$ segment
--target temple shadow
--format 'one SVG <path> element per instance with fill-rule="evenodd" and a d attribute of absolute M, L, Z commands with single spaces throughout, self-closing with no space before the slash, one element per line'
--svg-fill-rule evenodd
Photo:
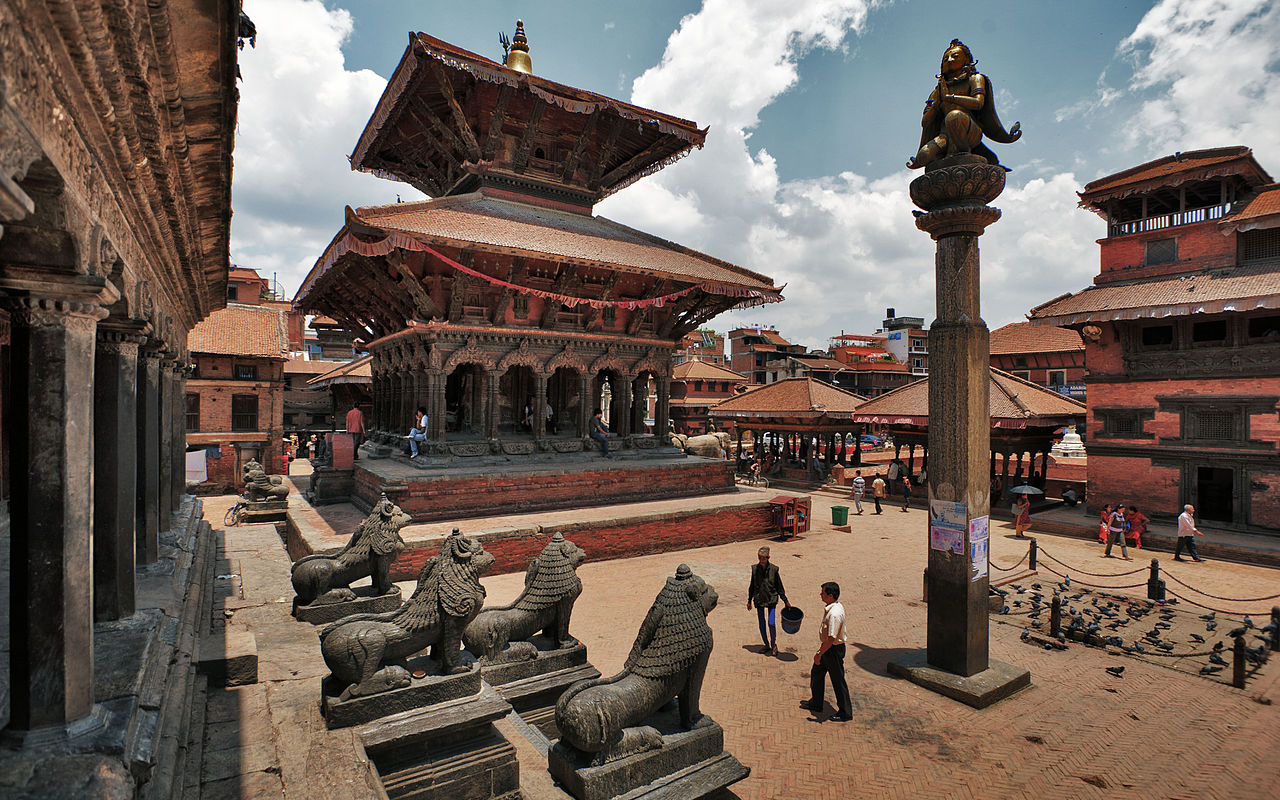
<path fill-rule="evenodd" d="M 848 642 L 849 646 L 857 649 L 851 658 L 852 662 L 865 672 L 876 675 L 888 675 L 887 664 L 891 661 L 902 658 L 920 651 L 921 647 L 899 648 L 876 648 L 861 642 Z"/>

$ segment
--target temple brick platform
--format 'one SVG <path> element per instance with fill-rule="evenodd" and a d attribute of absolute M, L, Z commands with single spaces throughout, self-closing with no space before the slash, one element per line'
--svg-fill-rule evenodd
<path fill-rule="evenodd" d="M 455 525 L 482 544 L 497 560 L 490 574 L 523 572 L 557 530 L 588 551 L 593 561 L 667 552 L 770 537 L 778 533 L 767 502 L 779 492 L 743 488 L 733 492 L 708 497 L 684 498 L 613 505 L 607 509 L 583 507 L 531 513 L 525 512 L 410 525 L 400 532 L 408 546 L 390 569 L 394 580 L 414 580 L 423 564 L 439 551 L 439 547 Z M 365 515 L 354 503 L 312 507 L 299 495 L 291 495 L 285 537 L 291 559 L 314 553 L 337 553 Z"/>
<path fill-rule="evenodd" d="M 442 521 L 502 515 L 517 511 L 537 511 L 716 494 L 735 491 L 732 462 L 681 455 L 634 460 L 621 457 L 610 460 L 582 455 L 583 460 L 557 454 L 556 460 L 482 464 L 429 470 L 420 468 L 404 459 L 360 459 L 354 470 L 353 504 L 367 513 L 384 492 L 417 522 Z"/>

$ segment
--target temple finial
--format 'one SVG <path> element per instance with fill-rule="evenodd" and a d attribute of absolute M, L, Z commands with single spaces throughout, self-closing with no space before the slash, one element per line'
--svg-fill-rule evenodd
<path fill-rule="evenodd" d="M 523 21 L 518 19 L 515 33 L 505 60 L 505 64 L 508 68 L 528 74 L 533 74 L 528 42 L 523 25 Z"/>

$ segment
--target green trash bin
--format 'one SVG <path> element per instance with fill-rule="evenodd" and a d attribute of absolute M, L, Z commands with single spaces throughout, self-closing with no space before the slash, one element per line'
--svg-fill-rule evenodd
<path fill-rule="evenodd" d="M 832 506 L 832 524 L 836 526 L 843 526 L 848 524 L 848 517 L 849 507 L 841 506 Z"/>

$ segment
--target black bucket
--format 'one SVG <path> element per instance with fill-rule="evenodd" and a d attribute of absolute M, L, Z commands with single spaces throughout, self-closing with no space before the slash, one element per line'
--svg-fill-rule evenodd
<path fill-rule="evenodd" d="M 795 606 L 784 607 L 781 613 L 781 625 L 785 633 L 792 634 L 796 634 L 800 629 L 804 614 L 802 610 Z"/>

